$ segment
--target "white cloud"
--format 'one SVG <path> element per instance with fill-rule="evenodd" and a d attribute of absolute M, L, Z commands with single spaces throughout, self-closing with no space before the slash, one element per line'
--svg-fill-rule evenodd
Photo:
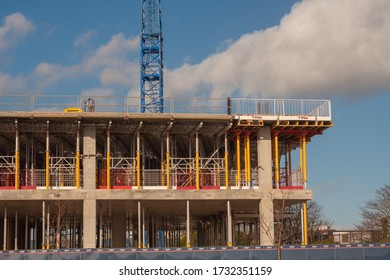
<path fill-rule="evenodd" d="M 165 92 L 171 95 L 188 94 L 200 91 L 204 95 L 216 97 L 225 97 L 237 92 L 242 96 L 275 97 L 316 97 L 321 98 L 333 95 L 355 96 L 390 89 L 390 36 L 390 1 L 386 0 L 369 1 L 365 0 L 306 0 L 294 6 L 290 14 L 286 15 L 278 26 L 244 35 L 236 41 L 229 44 L 226 49 L 205 59 L 201 63 L 193 65 L 186 64 L 170 71 L 166 71 Z"/>
<path fill-rule="evenodd" d="M 84 90 L 81 92 L 81 96 L 99 96 L 104 97 L 112 95 L 114 93 L 112 89 L 106 88 L 92 88 Z"/>
<path fill-rule="evenodd" d="M 124 35 L 120 33 L 115 35 L 111 37 L 110 41 L 106 44 L 99 47 L 92 55 L 88 56 L 84 62 L 83 61 L 84 66 L 87 71 L 91 69 L 98 68 L 104 66 L 111 66 L 116 67 L 124 64 L 124 60 L 126 60 L 129 54 L 135 51 L 139 51 L 139 38 L 134 38 L 126 39 Z"/>
<path fill-rule="evenodd" d="M 218 53 L 211 55 L 198 64 L 190 64 L 188 57 L 182 66 L 175 69 L 165 69 L 164 92 L 165 96 L 194 95 L 205 97 L 224 97 L 235 94 L 242 96 L 267 97 L 301 97 L 326 98 L 336 95 L 342 95 L 348 97 L 374 93 L 383 90 L 390 89 L 390 40 L 390 1 L 386 0 L 369 1 L 365 0 L 304 0 L 293 7 L 290 13 L 283 18 L 278 26 L 244 35 L 236 41 L 223 41 Z M 127 38 L 122 34 L 116 34 L 107 42 L 86 55 L 80 62 L 72 65 L 58 65 L 45 62 L 41 63 L 28 76 L 15 78 L 0 73 L 0 92 L 17 79 L 19 87 L 24 86 L 29 92 L 42 91 L 51 86 L 70 79 L 98 78 L 99 82 L 95 88 L 104 88 L 104 94 L 116 94 L 118 88 L 130 95 L 139 96 L 139 38 Z M 0 49 L 11 45 L 34 29 L 34 25 L 26 19 L 19 12 L 7 17 L 0 29 Z M 94 35 L 92 31 L 83 34 L 75 42 L 75 46 L 83 43 Z"/>
<path fill-rule="evenodd" d="M 32 22 L 27 19 L 24 15 L 18 12 L 12 14 L 5 17 L 1 26 L 0 24 L 0 50 L 9 48 L 15 44 L 24 37 L 30 33 L 34 32 L 36 28 Z"/>
<path fill-rule="evenodd" d="M 30 87 L 35 88 L 36 91 L 41 92 L 45 90 L 45 88 L 52 86 L 63 80 L 70 79 L 75 79 L 80 77 L 80 65 L 64 66 L 52 64 L 44 62 L 36 66 L 33 73 L 27 77 L 30 83 Z"/>
<path fill-rule="evenodd" d="M 26 87 L 26 80 L 22 77 L 11 77 L 10 75 L 3 73 L 0 72 L 0 95 L 17 94 L 23 94 Z"/>
<path fill-rule="evenodd" d="M 80 47 L 88 43 L 96 34 L 97 33 L 96 30 L 89 30 L 83 33 L 78 36 L 77 37 L 74 42 L 74 46 L 76 47 Z"/>
<path fill-rule="evenodd" d="M 85 57 L 80 63 L 68 66 L 52 64 L 45 62 L 41 63 L 35 67 L 34 71 L 29 78 L 34 86 L 38 91 L 44 91 L 44 89 L 61 81 L 71 79 L 82 79 L 88 77 L 95 77 L 99 78 L 102 85 L 119 86 L 124 86 L 128 87 L 135 86 L 139 81 L 135 79 L 139 74 L 139 64 L 129 61 L 129 56 L 137 50 L 138 54 L 139 38 L 125 38 L 123 34 L 118 34 L 113 36 L 108 43 L 100 46 L 93 52 Z"/>

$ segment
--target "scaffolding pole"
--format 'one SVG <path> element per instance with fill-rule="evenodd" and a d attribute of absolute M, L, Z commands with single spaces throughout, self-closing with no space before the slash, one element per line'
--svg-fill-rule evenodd
<path fill-rule="evenodd" d="M 15 233 L 14 244 L 15 242 L 14 246 L 14 250 L 18 250 L 18 212 L 16 209 L 15 214 Z"/>
<path fill-rule="evenodd" d="M 76 175 L 76 188 L 79 189 L 80 187 L 80 121 L 78 121 L 76 135 Z"/>
<path fill-rule="evenodd" d="M 137 246 L 138 248 L 142 248 L 142 234 L 141 230 L 142 232 L 141 223 L 141 203 L 142 202 L 138 201 L 138 242 Z"/>
<path fill-rule="evenodd" d="M 228 240 L 227 244 L 230 248 L 233 244 L 232 237 L 232 221 L 231 208 L 230 201 L 227 201 L 227 238 Z"/>
<path fill-rule="evenodd" d="M 20 169 L 19 162 L 19 150 L 20 146 L 19 139 L 19 133 L 18 122 L 19 121 L 15 120 L 16 133 L 15 140 L 15 189 L 18 190 L 19 188 L 19 173 Z"/>
<path fill-rule="evenodd" d="M 161 163 L 161 186 L 164 186 L 165 182 L 164 169 L 164 141 L 162 137 L 161 139 L 161 161 L 160 159 Z"/>
<path fill-rule="evenodd" d="M 240 186 L 241 184 L 241 156 L 240 145 L 241 147 L 240 139 L 240 135 L 237 135 L 236 138 L 236 159 L 237 177 L 237 186 Z"/>
<path fill-rule="evenodd" d="M 7 250 L 7 205 L 5 205 L 4 212 L 4 228 L 3 232 L 4 234 L 3 243 L 3 250 Z"/>
<path fill-rule="evenodd" d="M 141 148 L 140 137 L 140 133 L 138 129 L 136 134 L 137 140 L 136 138 L 137 149 L 136 153 L 137 159 L 137 189 L 140 190 L 141 188 Z"/>
<path fill-rule="evenodd" d="M 166 137 L 166 173 L 167 189 L 169 189 L 171 188 L 170 173 L 170 143 L 169 132 L 167 132 Z"/>
<path fill-rule="evenodd" d="M 50 249 L 50 204 L 48 204 L 47 209 L 47 214 L 46 231 L 46 248 L 47 250 Z"/>
<path fill-rule="evenodd" d="M 229 175 L 228 158 L 228 139 L 227 132 L 224 133 L 225 139 L 224 138 L 225 144 L 225 152 L 224 156 L 225 166 L 225 181 L 226 189 L 229 189 Z"/>
<path fill-rule="evenodd" d="M 110 120 L 107 129 L 107 145 L 106 158 L 107 156 L 106 162 L 107 160 L 106 167 L 106 171 L 107 189 L 111 189 L 111 160 L 110 143 L 110 130 L 112 122 Z"/>
<path fill-rule="evenodd" d="M 275 154 L 274 152 L 275 157 L 274 162 L 275 160 L 275 184 L 277 189 L 279 189 L 280 183 L 280 175 L 279 158 L 279 142 L 278 136 L 277 132 L 274 136 L 274 148 Z"/>
<path fill-rule="evenodd" d="M 189 200 L 187 200 L 186 205 L 186 247 L 189 248 L 191 247 L 191 235 L 190 218 L 190 204 Z M 180 226 L 179 227 L 180 229 Z"/>
<path fill-rule="evenodd" d="M 307 146 L 306 135 L 304 135 L 302 136 L 303 154 L 303 173 L 304 189 L 308 188 L 307 187 Z"/>
<path fill-rule="evenodd" d="M 200 132 L 196 131 L 196 135 L 195 144 L 196 144 L 195 151 L 195 155 L 196 173 L 196 189 L 199 190 L 200 188 L 200 175 L 199 152 L 199 133 Z"/>
<path fill-rule="evenodd" d="M 147 246 L 146 234 L 145 219 L 145 208 L 143 205 L 142 210 L 142 237 L 143 243 L 142 241 L 143 246 L 141 247 L 146 248 Z"/>
<path fill-rule="evenodd" d="M 45 201 L 43 201 L 42 204 L 42 250 L 46 249 L 45 248 Z"/>
<path fill-rule="evenodd" d="M 99 248 L 103 248 L 103 220 L 102 209 L 102 205 L 100 205 L 99 222 Z"/>
<path fill-rule="evenodd" d="M 46 136 L 46 151 L 45 155 L 46 161 L 46 188 L 48 191 L 50 184 L 50 151 L 49 134 L 49 121 L 47 121 Z"/>
<path fill-rule="evenodd" d="M 25 221 L 25 248 L 27 251 L 28 247 L 28 237 L 29 233 L 28 235 L 29 229 L 28 214 L 28 212 L 26 212 Z"/>

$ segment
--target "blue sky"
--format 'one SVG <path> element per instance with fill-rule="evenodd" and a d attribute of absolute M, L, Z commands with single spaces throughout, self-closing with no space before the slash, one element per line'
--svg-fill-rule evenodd
<path fill-rule="evenodd" d="M 336 227 L 351 228 L 359 221 L 359 206 L 374 196 L 375 189 L 387 184 L 390 164 L 388 113 L 390 81 L 390 18 L 390 2 L 385 0 L 306 0 L 302 1 L 244 0 L 206 1 L 162 0 L 165 73 L 165 95 L 191 95 L 195 93 L 203 96 L 218 97 L 234 96 L 274 98 L 311 98 L 331 100 L 334 126 L 319 137 L 315 137 L 308 147 L 309 186 L 314 192 L 314 199 L 323 205 L 326 215 L 333 220 Z M 26 1 L 3 0 L 0 12 L 0 94 L 62 94 L 139 95 L 139 62 L 140 0 Z"/>

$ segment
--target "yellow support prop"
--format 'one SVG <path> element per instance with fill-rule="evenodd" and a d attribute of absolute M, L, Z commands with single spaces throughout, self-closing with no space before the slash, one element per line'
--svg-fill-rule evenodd
<path fill-rule="evenodd" d="M 15 151 L 15 189 L 18 190 L 19 188 L 19 152 L 17 151 Z"/>
<path fill-rule="evenodd" d="M 250 153 L 250 136 L 248 135 L 246 139 L 247 143 L 246 141 L 247 149 L 247 178 L 248 184 L 251 180 L 251 170 Z"/>
<path fill-rule="evenodd" d="M 237 174 L 237 185 L 239 185 L 241 181 L 241 165 L 240 158 L 241 160 L 240 149 L 240 137 L 238 134 L 236 137 L 236 156 Z"/>
<path fill-rule="evenodd" d="M 303 245 L 308 245 L 308 236 L 307 219 L 307 204 L 305 201 L 303 204 L 303 226 L 304 234 L 303 234 L 304 236 Z"/>
<path fill-rule="evenodd" d="M 245 176 L 245 181 L 247 184 L 248 180 L 248 158 L 247 141 L 247 136 L 244 136 L 244 164 L 245 168 L 244 166 Z"/>
<path fill-rule="evenodd" d="M 199 190 L 200 188 L 200 178 L 199 161 L 199 151 L 197 151 L 195 152 L 196 170 L 196 189 Z"/>
<path fill-rule="evenodd" d="M 161 161 L 161 186 L 163 186 L 165 182 L 164 173 L 164 163 L 165 162 Z"/>
<path fill-rule="evenodd" d="M 111 162 L 110 155 L 110 151 L 107 151 L 107 161 L 106 166 L 107 164 L 106 169 L 107 173 L 106 175 L 107 185 L 107 189 L 111 189 L 110 178 L 110 170 L 111 172 L 110 165 L 110 160 Z"/>
<path fill-rule="evenodd" d="M 78 150 L 76 153 L 76 188 L 79 189 L 80 187 L 80 153 Z"/>
<path fill-rule="evenodd" d="M 192 186 L 193 184 L 193 168 L 192 164 L 190 164 L 189 169 L 189 185 Z"/>

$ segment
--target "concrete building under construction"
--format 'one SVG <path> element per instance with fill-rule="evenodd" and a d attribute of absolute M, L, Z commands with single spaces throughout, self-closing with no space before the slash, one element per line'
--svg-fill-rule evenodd
<path fill-rule="evenodd" d="M 218 99 L 195 99 L 165 98 L 163 113 L 138 113 L 137 99 L 121 97 L 0 96 L 0 240 L 4 250 L 23 249 L 71 248 L 154 247 L 229 246 L 236 245 L 243 233 L 249 237 L 246 245 L 274 245 L 275 204 L 283 200 L 287 205 L 296 204 L 302 205 L 302 244 L 307 243 L 306 201 L 312 199 L 312 192 L 308 187 L 306 152 L 307 143 L 332 125 L 330 101 L 321 100 L 245 99 L 236 98 Z"/>

